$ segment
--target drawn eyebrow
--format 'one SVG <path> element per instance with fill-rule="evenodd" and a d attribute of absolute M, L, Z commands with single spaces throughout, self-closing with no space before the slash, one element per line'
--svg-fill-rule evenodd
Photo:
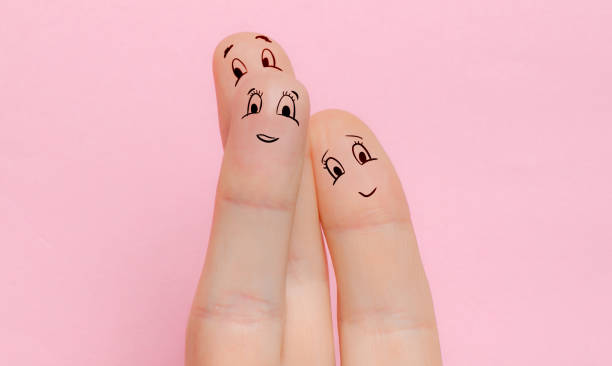
<path fill-rule="evenodd" d="M 330 149 L 326 150 L 324 154 L 323 155 L 321 160 L 322 164 L 325 164 L 325 160 L 324 159 L 329 150 Z"/>
<path fill-rule="evenodd" d="M 269 43 L 272 43 L 272 41 L 267 37 L 263 35 L 259 35 L 254 38 L 256 39 L 261 39 Z"/>
<path fill-rule="evenodd" d="M 229 45 L 224 51 L 224 57 L 225 59 L 227 55 L 230 50 L 233 46 L 233 44 Z"/>
<path fill-rule="evenodd" d="M 347 135 L 344 136 L 349 137 L 353 137 L 361 139 L 364 139 L 360 136 L 347 134 Z"/>
<path fill-rule="evenodd" d="M 295 94 L 296 97 L 299 101 L 299 96 L 297 92 L 292 90 L 290 91 Z"/>
<path fill-rule="evenodd" d="M 253 90 L 254 92 L 255 88 L 251 88 L 247 93 L 248 96 Z"/>

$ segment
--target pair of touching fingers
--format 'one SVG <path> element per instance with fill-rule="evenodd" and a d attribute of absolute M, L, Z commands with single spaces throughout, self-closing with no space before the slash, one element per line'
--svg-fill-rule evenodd
<path fill-rule="evenodd" d="M 322 226 L 331 255 L 338 286 L 338 323 L 341 359 L 344 365 L 440 365 L 441 358 L 432 302 L 401 184 L 389 159 L 374 135 L 365 124 L 349 113 L 336 110 L 322 111 L 310 117 L 309 93 L 296 78 L 288 57 L 279 45 L 266 36 L 254 33 L 238 33 L 225 38 L 214 51 L 213 66 L 224 155 L 217 189 L 213 223 L 206 259 L 191 311 L 187 332 L 186 365 L 335 365 L 334 345 L 326 258 L 321 232 Z"/>

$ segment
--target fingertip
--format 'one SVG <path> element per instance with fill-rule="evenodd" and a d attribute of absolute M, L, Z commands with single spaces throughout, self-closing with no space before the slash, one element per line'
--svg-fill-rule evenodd
<path fill-rule="evenodd" d="M 273 79 L 262 74 L 250 79 L 240 86 L 230 104 L 231 110 L 230 126 L 225 150 L 220 189 L 228 196 L 238 197 L 243 201 L 255 201 L 259 204 L 269 205 L 273 201 L 275 206 L 288 207 L 294 202 L 306 149 L 307 131 L 310 109 L 308 93 L 302 84 L 288 75 L 277 75 Z"/>
<path fill-rule="evenodd" d="M 343 110 L 332 109 L 319 112 L 312 116 L 309 138 L 321 218 L 323 226 L 328 229 L 365 226 L 392 221 L 409 221 L 409 213 L 402 187 L 392 164 L 378 140 L 369 127 L 356 116 Z"/>
<path fill-rule="evenodd" d="M 260 33 L 250 32 L 238 32 L 225 37 L 215 48 L 213 55 L 213 74 L 217 99 L 220 132 L 223 144 L 225 145 L 229 128 L 230 111 L 229 106 L 238 86 L 255 75 L 264 74 L 274 77 L 278 74 L 285 74 L 295 77 L 292 65 L 284 49 L 276 42 L 269 37 Z"/>

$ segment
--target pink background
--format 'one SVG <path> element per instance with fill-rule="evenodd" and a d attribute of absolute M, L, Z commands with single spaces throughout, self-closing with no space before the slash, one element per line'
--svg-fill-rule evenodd
<path fill-rule="evenodd" d="M 221 157 L 211 66 L 211 50 L 224 35 L 241 30 L 255 30 L 282 42 L 293 61 L 298 76 L 310 89 L 313 111 L 334 106 L 352 111 L 369 123 L 394 161 L 408 197 L 436 307 L 444 358 L 446 365 L 612 365 L 612 237 L 610 208 L 612 204 L 612 3 L 608 0 L 571 1 L 561 0 L 367 2 L 339 1 L 335 3 L 243 1 L 49 1 L 1 0 L 0 5 L 0 365 L 182 365 L 185 322 L 207 242 L 217 175 Z"/>

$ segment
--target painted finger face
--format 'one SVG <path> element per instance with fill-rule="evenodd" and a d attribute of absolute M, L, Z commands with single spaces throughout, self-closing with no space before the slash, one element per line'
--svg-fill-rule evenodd
<path fill-rule="evenodd" d="M 337 222 L 349 225 L 368 225 L 391 217 L 396 218 L 398 213 L 407 212 L 404 206 L 403 191 L 392 165 L 379 142 L 367 126 L 353 115 L 340 111 L 331 110 L 317 113 L 311 119 L 310 143 L 313 162 L 319 161 L 318 168 L 314 168 L 321 216 L 333 215 L 334 219 L 326 222 Z"/>
<path fill-rule="evenodd" d="M 368 163 L 378 160 L 378 158 L 372 156 L 372 155 L 366 147 L 363 141 L 363 137 L 352 134 L 348 134 L 344 136 L 353 139 L 352 147 L 351 147 L 353 158 L 358 164 L 362 166 Z M 329 150 L 327 150 L 323 155 L 321 161 L 325 169 L 333 179 L 332 185 L 335 185 L 336 183 L 346 172 L 341 162 L 336 158 L 328 154 Z M 364 189 L 365 193 L 361 191 L 356 192 L 363 197 L 367 198 L 372 196 L 376 192 L 377 186 L 372 189 Z"/>
<path fill-rule="evenodd" d="M 280 74 L 275 77 L 267 75 L 254 76 L 238 88 L 232 104 L 231 131 L 241 129 L 240 138 L 242 144 L 260 146 L 256 151 L 278 151 L 282 150 L 296 152 L 297 143 L 296 136 L 305 136 L 309 115 L 309 96 L 303 85 L 290 76 Z M 231 139 L 235 139 L 235 134 L 230 132 Z"/>
<path fill-rule="evenodd" d="M 274 201 L 278 203 L 278 196 L 283 195 L 286 209 L 295 203 L 295 191 L 289 187 L 297 187 L 302 175 L 302 166 L 306 152 L 307 130 L 310 114 L 309 96 L 305 88 L 297 81 L 289 76 L 279 74 L 274 77 L 262 75 L 250 79 L 239 87 L 231 105 L 230 126 L 224 154 L 224 163 L 229 176 L 249 176 L 249 182 L 228 179 L 224 189 L 231 190 L 233 197 L 238 197 L 242 200 L 252 202 L 256 200 L 265 206 Z M 295 100 L 291 99 L 289 93 Z"/>
<path fill-rule="evenodd" d="M 219 119 L 222 139 L 224 142 L 227 135 L 229 119 L 228 105 L 239 87 L 252 77 L 264 73 L 270 75 L 282 73 L 294 76 L 294 72 L 288 57 L 282 48 L 268 37 L 257 33 L 244 32 L 231 35 L 222 40 L 214 51 L 213 62 L 213 71 L 217 96 Z"/>
<path fill-rule="evenodd" d="M 279 100 L 276 106 L 276 115 L 290 119 L 295 122 L 299 128 L 300 123 L 296 116 L 296 104 L 299 100 L 299 93 L 294 90 L 284 90 L 280 96 L 276 96 Z M 263 91 L 253 88 L 251 88 L 248 92 L 249 99 L 247 103 L 247 108 L 246 112 L 242 117 L 243 120 L 247 117 L 252 116 L 261 112 L 263 105 Z M 256 138 L 265 143 L 272 143 L 278 141 L 279 137 L 272 136 L 262 133 L 256 134 Z M 275 96 L 270 96 L 272 97 L 267 99 L 273 99 Z"/>
<path fill-rule="evenodd" d="M 365 145 L 363 137 L 355 134 L 347 134 L 344 136 L 348 138 L 345 148 L 350 148 L 352 155 L 352 159 L 345 160 L 345 163 L 349 163 L 352 167 L 357 168 L 366 164 L 374 162 L 378 160 L 378 158 L 372 155 Z M 328 172 L 332 179 L 332 185 L 335 185 L 337 181 L 347 173 L 342 163 L 335 157 L 330 154 L 328 149 L 323 155 L 321 159 L 324 169 Z M 378 187 L 376 186 L 366 188 L 364 183 L 363 191 L 359 188 L 356 193 L 358 193 L 361 197 L 368 198 L 374 195 Z M 342 155 L 346 157 L 347 153 Z"/>

